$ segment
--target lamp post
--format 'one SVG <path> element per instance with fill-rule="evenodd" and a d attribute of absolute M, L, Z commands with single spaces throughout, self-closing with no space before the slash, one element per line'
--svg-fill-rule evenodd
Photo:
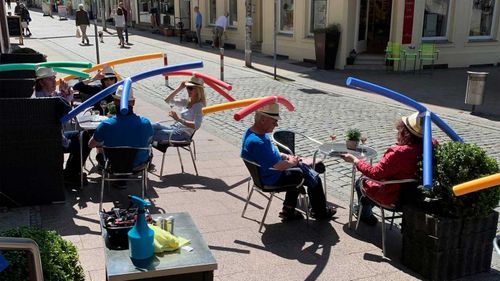
<path fill-rule="evenodd" d="M 252 17 L 252 7 L 251 0 L 246 0 L 246 25 L 245 23 L 246 28 L 245 47 L 245 66 L 248 67 L 252 67 L 251 62 L 252 62 L 252 58 L 251 41 L 252 43 L 251 34 L 253 22 Z"/>

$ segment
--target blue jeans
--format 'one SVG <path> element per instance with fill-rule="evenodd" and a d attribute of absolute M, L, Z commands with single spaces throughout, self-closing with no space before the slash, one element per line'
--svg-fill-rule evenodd
<path fill-rule="evenodd" d="M 358 203 L 362 205 L 363 207 L 361 215 L 361 217 L 365 218 L 369 217 L 373 215 L 372 209 L 374 205 L 371 202 L 371 201 L 365 198 L 362 199 L 362 194 L 361 190 L 363 182 L 360 178 L 358 178 L 355 183 L 355 187 L 358 199 Z"/>
<path fill-rule="evenodd" d="M 191 136 L 189 135 L 183 131 L 178 129 L 178 128 L 171 126 L 166 126 L 159 123 L 153 123 L 152 126 L 154 131 L 153 136 L 153 141 L 158 141 L 158 142 L 170 140 L 180 141 L 184 140 L 188 140 Z"/>

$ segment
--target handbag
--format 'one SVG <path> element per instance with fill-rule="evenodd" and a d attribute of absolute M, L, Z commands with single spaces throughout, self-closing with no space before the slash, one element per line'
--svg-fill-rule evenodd
<path fill-rule="evenodd" d="M 79 29 L 77 27 L 76 32 L 76 38 L 81 38 L 81 34 Z"/>

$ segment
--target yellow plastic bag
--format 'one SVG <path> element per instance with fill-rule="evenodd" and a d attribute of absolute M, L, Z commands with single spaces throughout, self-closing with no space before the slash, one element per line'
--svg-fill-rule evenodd
<path fill-rule="evenodd" d="M 157 226 L 153 225 L 148 225 L 154 232 L 154 240 L 153 244 L 155 253 L 160 253 L 166 251 L 173 251 L 178 249 L 181 247 L 190 243 L 191 242 L 187 239 L 173 235 Z"/>

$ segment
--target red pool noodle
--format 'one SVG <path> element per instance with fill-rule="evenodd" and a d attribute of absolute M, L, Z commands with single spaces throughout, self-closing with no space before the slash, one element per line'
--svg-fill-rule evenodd
<path fill-rule="evenodd" d="M 259 108 L 265 106 L 265 105 L 277 102 L 280 103 L 286 107 L 289 111 L 293 111 L 294 109 L 293 105 L 287 100 L 282 96 L 269 96 L 264 98 L 263 98 L 241 109 L 237 112 L 234 114 L 234 118 L 237 122 L 238 121 L 245 117 Z"/>

